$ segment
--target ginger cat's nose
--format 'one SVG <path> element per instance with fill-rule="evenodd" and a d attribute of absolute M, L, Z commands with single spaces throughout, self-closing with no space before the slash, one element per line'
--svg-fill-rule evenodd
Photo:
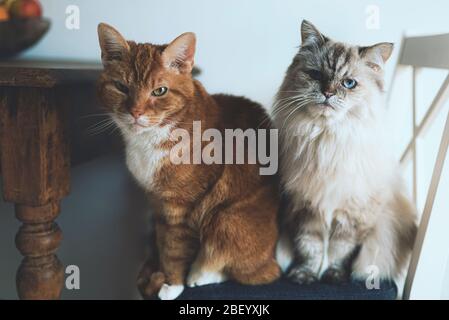
<path fill-rule="evenodd" d="M 144 110 L 131 110 L 130 113 L 136 120 L 141 116 L 142 116 L 144 112 L 142 111 Z"/>

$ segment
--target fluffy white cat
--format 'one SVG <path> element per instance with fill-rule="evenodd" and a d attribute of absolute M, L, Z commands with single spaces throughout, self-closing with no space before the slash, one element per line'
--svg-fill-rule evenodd
<path fill-rule="evenodd" d="M 287 72 L 283 83 L 277 95 L 272 114 L 279 131 L 281 142 L 281 176 L 288 207 L 283 217 L 284 243 L 291 249 L 290 253 L 283 251 L 281 255 L 292 258 L 279 262 L 289 269 L 289 277 L 299 283 L 308 283 L 321 279 L 331 282 L 342 282 L 351 275 L 355 278 L 365 278 L 369 275 L 377 275 L 381 278 L 395 279 L 404 268 L 413 245 L 416 232 L 416 211 L 403 184 L 398 164 L 390 154 L 385 144 L 383 72 L 384 64 L 391 55 L 393 44 L 383 43 L 368 47 L 353 46 L 333 41 L 323 35 L 308 21 L 302 23 L 302 44 Z"/>

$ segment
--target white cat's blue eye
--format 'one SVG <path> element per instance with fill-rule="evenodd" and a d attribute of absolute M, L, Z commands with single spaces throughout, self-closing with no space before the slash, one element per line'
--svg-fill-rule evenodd
<path fill-rule="evenodd" d="M 342 84 L 345 88 L 350 89 L 354 89 L 357 85 L 357 81 L 353 79 L 351 79 L 347 78 L 349 79 L 344 79 L 342 82 Z"/>

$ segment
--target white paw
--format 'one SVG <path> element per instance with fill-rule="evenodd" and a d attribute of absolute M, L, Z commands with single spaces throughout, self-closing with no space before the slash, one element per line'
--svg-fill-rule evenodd
<path fill-rule="evenodd" d="M 294 258 L 294 254 L 293 245 L 290 239 L 284 234 L 282 234 L 277 242 L 276 251 L 275 256 L 276 254 L 276 259 L 283 273 L 284 272 L 285 273 L 292 263 Z"/>
<path fill-rule="evenodd" d="M 209 284 L 216 284 L 221 283 L 227 280 L 227 279 L 226 275 L 222 272 L 199 271 L 194 271 L 189 274 L 189 275 L 187 279 L 187 284 L 190 288 L 191 287 L 201 286 Z"/>
<path fill-rule="evenodd" d="M 158 297 L 162 300 L 173 300 L 177 298 L 183 291 L 185 286 L 181 285 L 173 285 L 163 284 L 158 294 Z"/>

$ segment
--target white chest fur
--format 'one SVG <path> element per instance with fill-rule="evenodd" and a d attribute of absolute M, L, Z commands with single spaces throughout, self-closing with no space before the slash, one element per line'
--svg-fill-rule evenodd
<path fill-rule="evenodd" d="M 324 215 L 327 222 L 332 219 L 333 213 L 337 209 L 351 205 L 361 206 L 371 199 L 378 189 L 388 189 L 388 183 L 392 174 L 393 162 L 389 159 L 388 152 L 384 152 L 385 147 L 382 143 L 377 128 L 370 128 L 366 126 L 362 129 L 349 126 L 340 126 L 333 132 L 329 132 L 325 129 L 319 130 L 306 126 L 295 135 L 290 137 L 289 142 L 292 147 L 283 155 L 286 159 L 283 165 L 283 179 L 287 190 L 296 195 L 295 199 L 300 206 L 305 200 Z"/>
<path fill-rule="evenodd" d="M 160 149 L 160 144 L 169 139 L 170 135 L 170 127 L 167 126 L 162 128 L 157 128 L 150 130 L 138 135 L 126 136 L 126 162 L 129 170 L 140 185 L 147 190 L 152 188 L 154 181 L 154 177 L 158 170 L 160 169 L 163 159 L 169 155 L 169 150 Z"/>

